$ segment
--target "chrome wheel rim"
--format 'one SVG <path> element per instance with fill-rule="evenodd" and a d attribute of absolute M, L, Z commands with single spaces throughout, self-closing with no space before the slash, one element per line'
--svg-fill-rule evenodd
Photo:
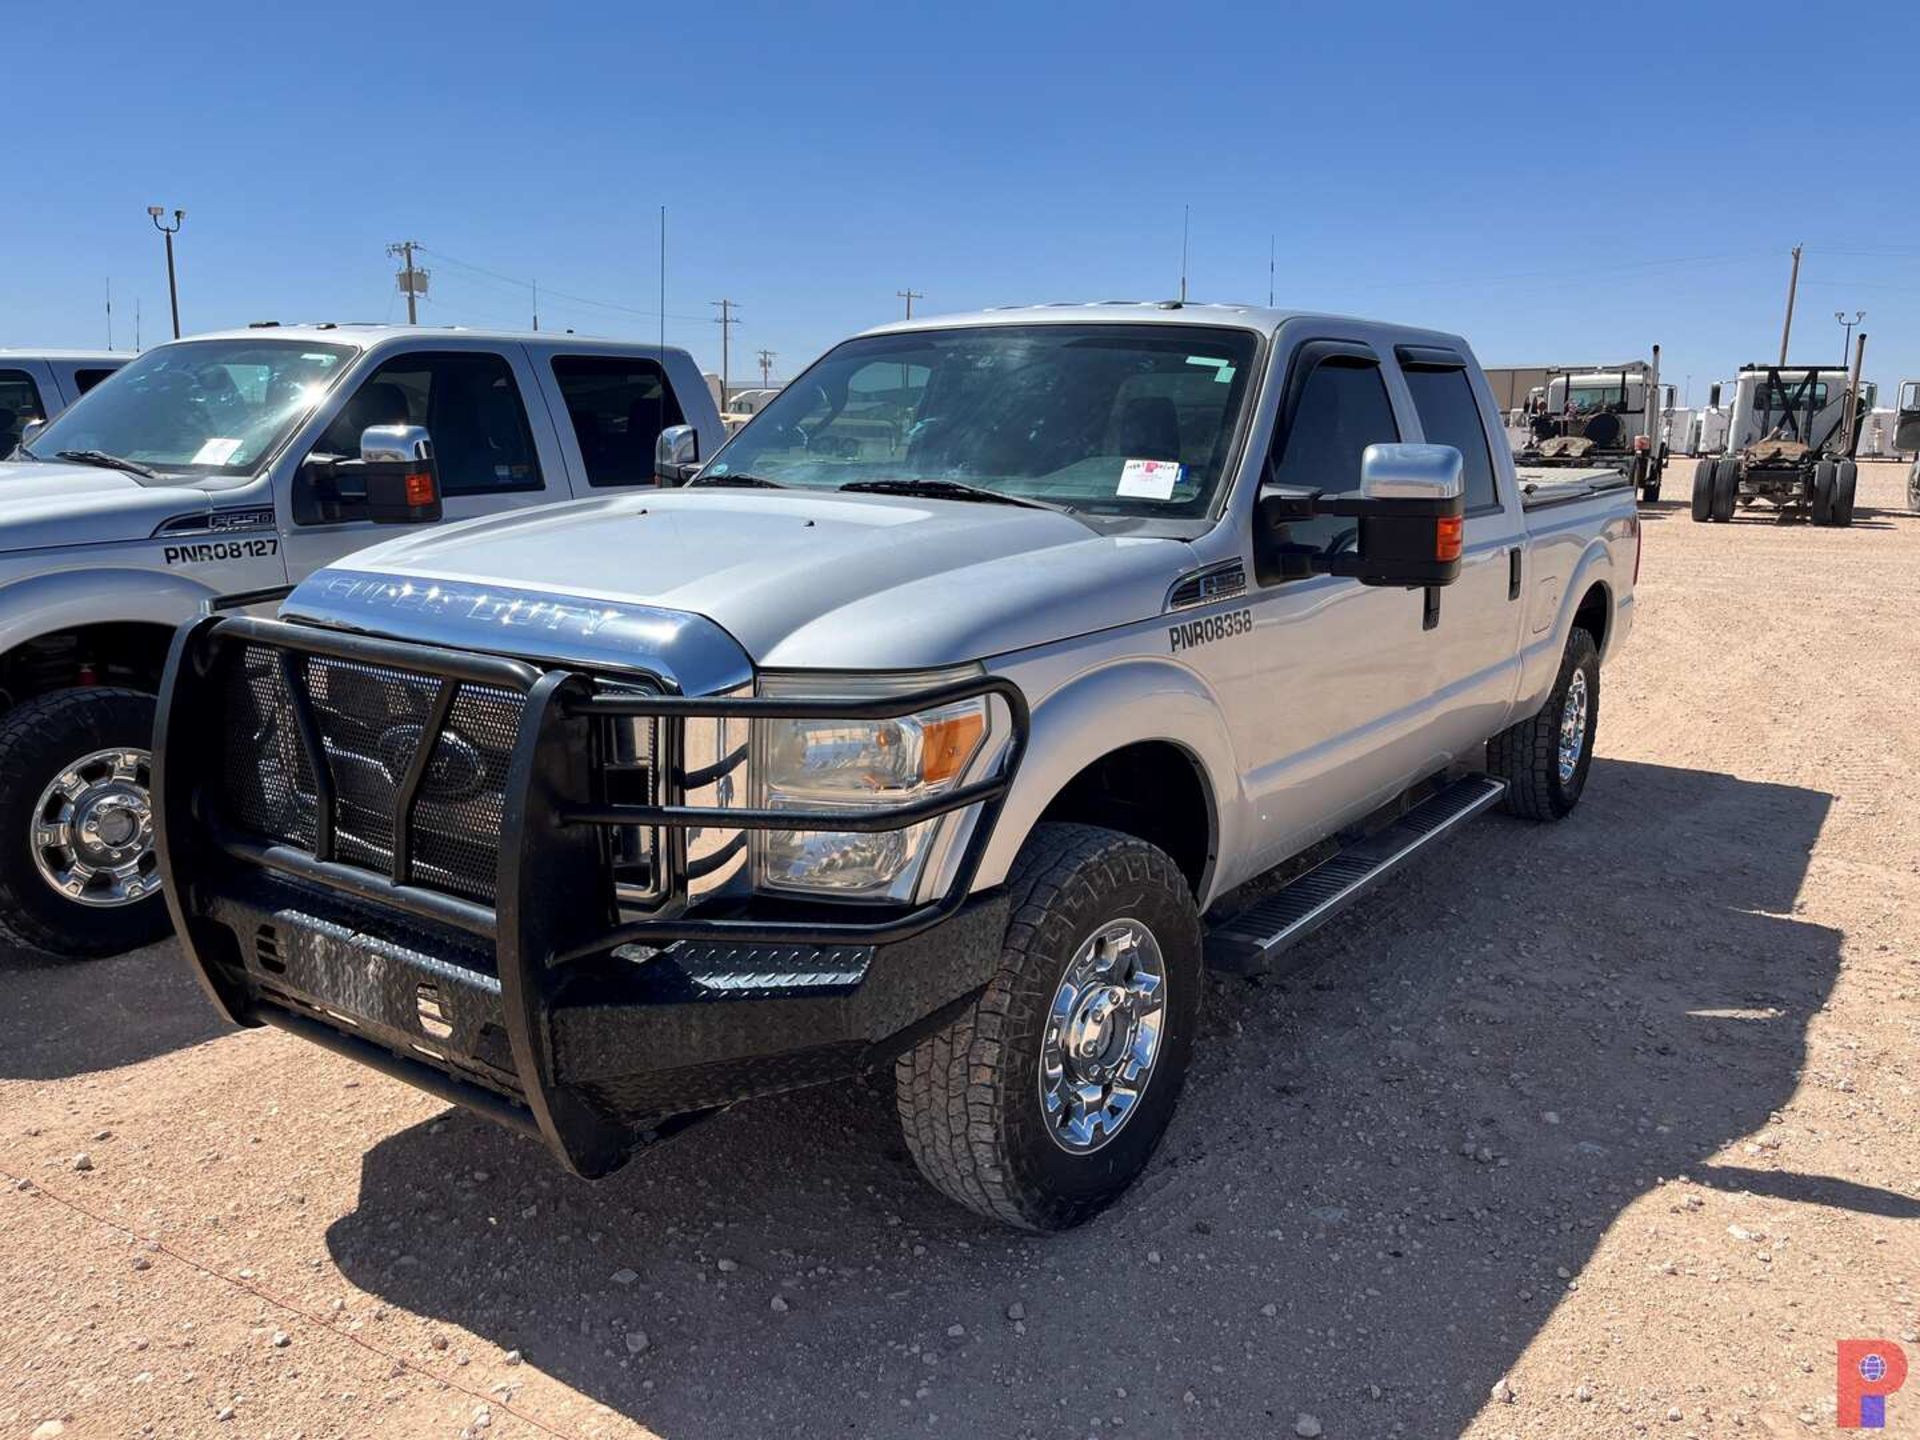
<path fill-rule="evenodd" d="M 1099 929 L 1081 945 L 1066 968 L 1049 1008 L 1038 1070 L 1039 1098 L 1048 1134 L 1059 1147 L 1072 1154 L 1090 1154 L 1110 1142 L 1127 1123 L 1144 1094 L 1163 1045 L 1167 965 L 1153 933 L 1137 919 L 1120 919 Z"/>
<path fill-rule="evenodd" d="M 1564 702 L 1558 753 L 1558 775 L 1563 786 L 1572 782 L 1584 748 L 1588 722 L 1589 694 L 1585 670 L 1576 670 L 1570 680 Z"/>
<path fill-rule="evenodd" d="M 153 848 L 153 820 L 150 796 L 151 756 L 145 749 L 117 748 L 92 751 L 59 773 L 41 793 L 32 816 L 30 841 L 34 864 L 45 882 L 66 899 L 89 907 L 109 908 L 136 903 L 159 891 L 160 880 Z"/>

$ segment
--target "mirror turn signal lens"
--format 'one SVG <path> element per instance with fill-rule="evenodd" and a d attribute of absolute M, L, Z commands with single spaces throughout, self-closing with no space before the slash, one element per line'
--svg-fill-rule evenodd
<path fill-rule="evenodd" d="M 1462 554 L 1464 521 L 1460 516 L 1439 517 L 1436 521 L 1434 558 L 1437 562 L 1446 563 L 1457 561 Z"/>
<path fill-rule="evenodd" d="M 429 506 L 434 503 L 436 496 L 435 477 L 431 471 L 409 473 L 404 477 L 405 503 L 411 507 Z"/>

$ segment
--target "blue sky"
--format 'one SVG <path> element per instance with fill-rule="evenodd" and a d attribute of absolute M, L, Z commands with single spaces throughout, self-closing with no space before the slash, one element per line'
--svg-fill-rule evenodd
<path fill-rule="evenodd" d="M 149 345 L 167 333 L 164 259 L 146 205 L 186 208 L 178 258 L 187 331 L 261 320 L 404 318 L 385 244 L 417 238 L 433 277 L 424 322 L 528 325 L 537 278 L 542 328 L 655 338 L 659 205 L 669 206 L 668 338 L 718 368 L 714 299 L 739 301 L 732 374 L 745 380 L 763 346 L 784 375 L 851 330 L 898 316 L 897 289 L 924 291 L 923 313 L 1036 300 L 1168 296 L 1178 287 L 1182 206 L 1191 205 L 1191 295 L 1265 301 L 1272 235 L 1279 304 L 1365 313 L 1463 331 L 1488 364 L 1624 358 L 1663 342 L 1668 376 L 1701 399 L 1708 381 L 1776 353 L 1791 246 L 1806 245 L 1793 358 L 1835 364 L 1844 349 L 1835 309 L 1868 311 L 1869 373 L 1883 382 L 1920 374 L 1919 8 L 1910 3 L 1665 5 L 1345 4 L 598 5 L 221 6 L 46 5 L 8 23 L 14 175 L 0 236 L 0 345 L 104 344 L 104 286 L 113 279 L 115 343 L 130 346 L 137 296 Z"/>

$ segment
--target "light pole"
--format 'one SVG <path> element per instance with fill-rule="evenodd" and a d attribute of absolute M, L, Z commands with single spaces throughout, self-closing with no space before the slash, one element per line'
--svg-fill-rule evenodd
<path fill-rule="evenodd" d="M 1835 318 L 1845 329 L 1846 339 L 1843 351 L 1843 371 L 1852 364 L 1852 330 L 1863 321 L 1865 312 L 1857 309 L 1852 319 L 1848 319 L 1843 311 L 1835 311 Z"/>
<path fill-rule="evenodd" d="M 158 205 L 148 206 L 148 213 L 156 229 L 164 235 L 174 338 L 179 339 L 181 334 L 176 284 L 173 237 L 180 229 L 184 220 L 184 209 L 174 209 L 171 227 L 164 222 L 165 207 Z"/>

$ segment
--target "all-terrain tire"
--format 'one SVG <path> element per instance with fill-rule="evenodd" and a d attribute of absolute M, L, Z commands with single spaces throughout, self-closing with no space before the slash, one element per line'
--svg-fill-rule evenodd
<path fill-rule="evenodd" d="M 1180 870 L 1163 850 L 1127 834 L 1080 824 L 1042 824 L 1035 829 L 1008 876 L 1011 908 L 998 971 L 977 1001 L 950 1024 L 925 1038 L 896 1062 L 897 1108 L 907 1147 L 926 1179 L 946 1196 L 990 1219 L 1031 1231 L 1063 1230 L 1091 1217 L 1123 1193 L 1149 1161 L 1175 1109 L 1197 1029 L 1202 990 L 1201 931 L 1195 900 Z M 1041 1056 L 1055 994 L 1076 952 L 1099 930 L 1119 919 L 1135 919 L 1151 932 L 1163 959 L 1165 999 L 1159 1050 L 1136 1103 L 1112 1136 L 1091 1152 L 1073 1153 L 1055 1140 L 1041 1101 Z"/>
<path fill-rule="evenodd" d="M 1853 522 L 1857 492 L 1857 465 L 1851 458 L 1837 463 L 1831 506 L 1831 523 L 1837 526 L 1850 527 Z"/>
<path fill-rule="evenodd" d="M 1836 469 L 1834 462 L 1822 460 L 1815 465 L 1811 486 L 1810 508 L 1813 524 L 1824 526 L 1835 523 L 1834 512 Z"/>
<path fill-rule="evenodd" d="M 1710 457 L 1697 462 L 1694 473 L 1691 500 L 1691 518 L 1696 522 L 1709 522 L 1713 517 L 1716 462 Z"/>
<path fill-rule="evenodd" d="M 1540 821 L 1563 819 L 1578 803 L 1590 769 L 1599 714 L 1599 653 L 1593 635 L 1580 627 L 1571 632 L 1554 688 L 1538 713 L 1504 731 L 1487 741 L 1487 773 L 1508 782 L 1501 806 L 1508 814 Z M 1577 694 L 1583 698 L 1583 718 L 1577 754 L 1569 773 L 1562 774 L 1561 745 L 1570 699 Z"/>
<path fill-rule="evenodd" d="M 142 899 L 111 908 L 83 905 L 58 893 L 35 865 L 32 830 L 35 807 L 51 782 L 84 755 L 114 747 L 143 752 L 151 749 L 155 710 L 154 697 L 132 690 L 104 687 L 59 690 L 21 703 L 0 720 L 0 942 L 68 958 L 95 958 L 121 953 L 163 938 L 171 924 L 159 889 Z"/>
<path fill-rule="evenodd" d="M 1715 472 L 1714 521 L 1721 523 L 1731 522 L 1739 508 L 1740 465 L 1737 459 L 1726 457 L 1717 461 Z"/>

